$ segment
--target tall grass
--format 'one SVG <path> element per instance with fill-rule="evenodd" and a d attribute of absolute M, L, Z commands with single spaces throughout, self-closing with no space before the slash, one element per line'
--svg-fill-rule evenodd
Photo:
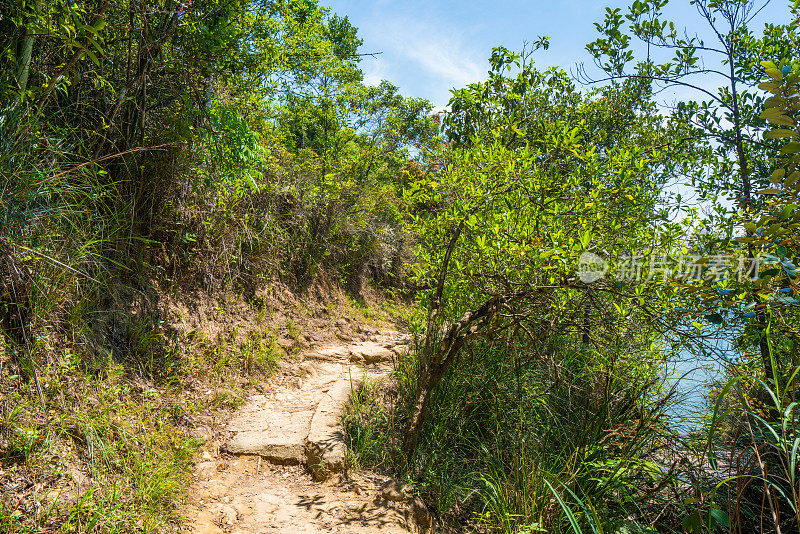
<path fill-rule="evenodd" d="M 715 517 L 723 516 L 732 532 L 745 532 L 754 530 L 785 532 L 800 532 L 800 417 L 797 391 L 800 378 L 800 367 L 791 364 L 784 373 L 780 364 L 792 361 L 791 354 L 777 354 L 768 328 L 767 337 L 773 372 L 771 377 L 759 377 L 748 374 L 735 374 L 718 390 L 708 434 L 707 447 L 710 466 L 715 475 L 704 489 L 705 502 L 699 503 L 695 512 L 698 524 L 713 524 Z"/>
<path fill-rule="evenodd" d="M 576 527 L 590 531 L 647 531 L 649 510 L 663 506 L 666 469 L 652 461 L 660 451 L 669 449 L 670 442 L 663 412 L 668 400 L 649 354 L 630 355 L 612 351 L 601 355 L 566 338 L 552 339 L 548 350 L 536 352 L 510 338 L 472 341 L 453 370 L 434 392 L 433 409 L 412 465 L 406 465 L 397 445 L 414 391 L 417 359 L 414 354 L 399 362 L 397 372 L 398 396 L 392 408 L 362 401 L 358 419 L 349 419 L 348 434 L 351 446 L 361 460 L 390 466 L 410 479 L 441 517 L 462 524 L 480 524 L 500 532 L 570 532 Z"/>

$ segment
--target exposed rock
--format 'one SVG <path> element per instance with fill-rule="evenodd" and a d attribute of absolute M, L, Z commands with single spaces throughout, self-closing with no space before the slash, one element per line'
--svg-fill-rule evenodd
<path fill-rule="evenodd" d="M 431 527 L 432 523 L 432 517 L 427 507 L 420 497 L 415 496 L 412 500 L 412 513 L 415 521 L 421 528 L 427 529 Z"/>
<path fill-rule="evenodd" d="M 366 363 L 371 364 L 387 361 L 391 361 L 392 357 L 392 351 L 374 343 L 367 343 L 353 349 L 354 354 L 358 354 L 362 357 Z"/>
<path fill-rule="evenodd" d="M 291 432 L 285 436 L 274 436 L 270 431 L 246 431 L 237 433 L 226 445 L 226 450 L 233 454 L 253 454 L 261 456 L 276 464 L 296 464 L 300 462 L 303 450 L 302 444 L 298 440 L 296 432 Z"/>
<path fill-rule="evenodd" d="M 381 496 L 386 499 L 392 501 L 399 502 L 407 500 L 410 496 L 410 488 L 405 484 L 394 479 L 390 479 L 381 486 Z"/>
<path fill-rule="evenodd" d="M 304 462 L 306 466 L 311 472 L 315 480 L 320 481 L 326 480 L 331 474 L 330 469 L 326 466 L 324 458 L 325 456 L 325 451 L 316 443 L 309 442 L 305 445 L 304 454 Z"/>
<path fill-rule="evenodd" d="M 407 336 L 402 338 L 398 338 L 389 340 L 384 343 L 382 347 L 389 349 L 397 348 L 401 346 L 409 346 L 411 340 Z"/>
<path fill-rule="evenodd" d="M 339 424 L 343 408 L 350 396 L 353 388 L 357 388 L 360 384 L 359 380 L 342 379 L 335 383 L 328 391 L 319 404 L 310 425 L 306 447 L 306 459 L 307 465 L 317 480 L 325 480 L 331 473 L 343 470 L 346 456 L 346 450 L 344 442 L 344 435 Z"/>
<path fill-rule="evenodd" d="M 318 373 L 316 367 L 310 362 L 304 362 L 299 365 L 301 371 L 301 375 L 307 375 L 311 377 L 317 377 Z"/>
<path fill-rule="evenodd" d="M 405 534 L 430 530 L 430 516 L 421 500 L 416 506 L 408 488 L 401 484 L 393 490 L 387 486 L 383 492 L 374 477 L 356 482 L 345 473 L 346 450 L 341 422 L 342 410 L 355 387 L 359 387 L 361 380 L 382 380 L 388 374 L 388 365 L 366 366 L 364 353 L 374 362 L 392 359 L 390 347 L 384 346 L 389 336 L 382 335 L 373 342 L 317 346 L 281 363 L 279 377 L 267 385 L 255 384 L 265 394 L 249 396 L 230 421 L 222 436 L 230 436 L 224 450 L 244 455 L 225 464 L 216 457 L 216 441 L 210 448 L 210 460 L 199 460 L 196 466 L 197 507 L 192 511 L 202 529 L 194 530 L 200 534 L 263 532 L 332 532 Z M 304 464 L 317 480 L 325 479 L 338 472 L 339 482 L 330 481 L 323 485 L 310 484 L 308 473 L 302 468 L 265 466 L 262 458 L 277 464 Z M 348 333 L 350 328 L 345 320 L 340 321 Z"/>
<path fill-rule="evenodd" d="M 304 442 L 308 432 L 309 423 L 314 414 L 313 401 L 304 409 L 289 398 L 285 401 L 260 395 L 253 395 L 230 422 L 227 430 L 234 434 L 226 444 L 225 449 L 234 454 L 255 454 L 277 463 L 287 464 L 298 463 L 301 459 Z"/>

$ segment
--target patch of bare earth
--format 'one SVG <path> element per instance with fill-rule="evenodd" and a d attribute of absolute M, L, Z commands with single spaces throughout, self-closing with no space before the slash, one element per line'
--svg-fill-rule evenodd
<path fill-rule="evenodd" d="M 396 332 L 372 333 L 367 341 L 320 346 L 284 362 L 278 375 L 260 388 L 261 393 L 250 395 L 244 405 L 232 415 L 222 436 L 224 443 L 201 453 L 192 486 L 187 491 L 189 502 L 183 513 L 188 521 L 184 531 L 197 534 L 297 532 L 312 533 L 402 533 L 425 531 L 431 522 L 420 501 L 394 491 L 386 479 L 367 472 L 346 473 L 344 436 L 340 424 L 342 410 L 352 391 L 363 379 L 375 380 L 388 376 L 395 352 L 406 341 Z"/>

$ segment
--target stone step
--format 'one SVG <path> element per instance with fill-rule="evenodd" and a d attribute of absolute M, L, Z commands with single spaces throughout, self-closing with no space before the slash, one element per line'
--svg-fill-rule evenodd
<path fill-rule="evenodd" d="M 321 401 L 311 421 L 308 435 L 305 445 L 305 463 L 312 472 L 317 480 L 324 480 L 333 472 L 337 472 L 344 469 L 346 453 L 343 431 L 340 424 L 343 410 L 351 395 L 352 391 L 360 388 L 361 380 L 355 379 L 343 379 L 334 384 Z"/>
<path fill-rule="evenodd" d="M 238 432 L 227 442 L 225 447 L 228 452 L 236 454 L 258 455 L 271 462 L 276 464 L 295 465 L 301 462 L 304 450 L 302 433 L 289 432 L 285 435 L 277 436 L 271 431 L 256 430 Z"/>
<path fill-rule="evenodd" d="M 302 356 L 306 360 L 297 367 L 304 379 L 299 382 L 299 389 L 280 387 L 268 395 L 252 395 L 228 424 L 227 429 L 231 436 L 224 446 L 227 451 L 234 454 L 258 455 L 274 463 L 287 464 L 305 463 L 319 481 L 332 473 L 342 470 L 345 464 L 346 450 L 341 422 L 342 412 L 354 389 L 360 387 L 363 377 L 372 380 L 384 377 L 387 370 L 378 367 L 374 373 L 358 366 L 345 363 L 348 358 L 355 357 L 361 362 L 368 364 L 390 361 L 393 355 L 392 348 L 403 342 L 367 342 L 346 346 L 334 346 L 319 348 Z"/>

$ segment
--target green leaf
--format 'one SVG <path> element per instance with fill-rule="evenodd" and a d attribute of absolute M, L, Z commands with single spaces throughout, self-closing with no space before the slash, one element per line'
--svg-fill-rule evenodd
<path fill-rule="evenodd" d="M 764 134 L 764 139 L 787 138 L 798 138 L 799 136 L 797 132 L 792 130 L 784 129 L 776 129 L 768 131 Z"/>
<path fill-rule="evenodd" d="M 778 126 L 782 126 L 795 127 L 796 125 L 795 121 L 789 117 L 785 115 L 778 115 L 773 117 L 769 117 L 767 120 L 772 124 Z"/>
<path fill-rule="evenodd" d="M 781 219 L 787 219 L 794 213 L 798 210 L 800 210 L 800 206 L 796 204 L 787 204 L 781 212 Z"/>
<path fill-rule="evenodd" d="M 86 48 L 85 47 L 84 52 L 98 68 L 99 67 L 101 66 L 99 60 L 95 54 L 90 50 Z"/>
<path fill-rule="evenodd" d="M 780 108 L 772 107 L 766 107 L 759 116 L 760 118 L 765 119 L 779 115 L 785 115 L 784 111 Z"/>
<path fill-rule="evenodd" d="M 781 148 L 781 153 L 792 154 L 800 152 L 800 143 L 796 142 L 789 142 Z"/>
<path fill-rule="evenodd" d="M 730 519 L 727 513 L 717 508 L 712 508 L 709 513 L 712 520 L 718 525 L 724 528 L 728 528 L 730 523 Z"/>
<path fill-rule="evenodd" d="M 682 521 L 683 529 L 692 534 L 701 532 L 703 522 L 701 516 L 696 511 L 695 513 L 685 516 Z"/>
<path fill-rule="evenodd" d="M 548 480 L 544 479 L 545 484 L 546 484 L 554 496 L 567 517 L 573 530 L 574 534 L 582 534 L 582 531 L 576 518 L 574 514 Z"/>
<path fill-rule="evenodd" d="M 779 69 L 775 68 L 768 68 L 766 69 L 765 70 L 767 75 L 777 81 L 782 81 L 784 77 L 782 73 Z"/>
<path fill-rule="evenodd" d="M 758 85 L 759 88 L 766 91 L 773 93 L 778 93 L 780 90 L 780 86 L 774 83 L 770 82 L 763 82 Z"/>
<path fill-rule="evenodd" d="M 591 231 L 589 230 L 588 230 L 582 235 L 581 240 L 581 244 L 584 250 L 587 249 L 592 237 Z"/>

